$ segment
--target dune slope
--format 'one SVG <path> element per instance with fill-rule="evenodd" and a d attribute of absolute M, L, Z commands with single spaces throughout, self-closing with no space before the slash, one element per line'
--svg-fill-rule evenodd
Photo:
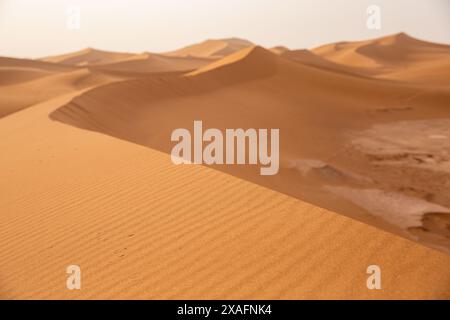
<path fill-rule="evenodd" d="M 0 148 L 9 156 L 0 158 L 4 179 L 0 179 L 0 226 L 0 249 L 4 255 L 0 262 L 0 298 L 91 299 L 215 299 L 386 298 L 449 298 L 449 256 L 426 248 L 395 236 L 262 187 L 201 166 L 174 166 L 166 154 L 94 132 L 81 130 L 49 119 L 49 114 L 81 92 L 77 92 L 32 107 L 0 120 L 0 135 L 8 139 L 0 139 Z M 78 264 L 82 271 L 82 290 L 65 289 L 67 265 Z M 380 265 L 382 272 L 382 290 L 368 290 L 366 268 L 373 264 Z"/>
<path fill-rule="evenodd" d="M 193 120 L 202 120 L 206 128 L 280 128 L 281 170 L 277 176 L 261 177 L 257 166 L 214 166 L 215 168 L 309 202 L 350 216 L 422 242 L 448 252 L 450 247 L 447 224 L 443 223 L 432 230 L 425 228 L 421 219 L 436 211 L 445 216 L 449 214 L 450 202 L 448 189 L 441 181 L 450 178 L 447 153 L 434 150 L 427 150 L 425 146 L 437 136 L 446 136 L 445 127 L 436 126 L 435 119 L 450 118 L 448 107 L 450 92 L 446 90 L 432 90 L 411 85 L 352 76 L 292 62 L 260 47 L 252 47 L 236 53 L 178 79 L 128 81 L 104 86 L 82 95 L 51 114 L 51 118 L 77 127 L 104 133 L 169 153 L 172 147 L 170 136 L 173 130 L 179 128 L 192 129 Z M 406 142 L 417 121 L 421 121 L 430 133 L 421 145 L 409 145 L 394 149 L 389 146 L 389 139 L 379 141 L 379 145 L 374 151 L 371 147 L 371 128 L 381 128 L 380 136 L 393 130 Z M 375 194 L 378 200 L 372 205 L 363 205 L 364 192 L 354 194 L 354 190 Z M 403 212 L 401 204 L 406 201 L 419 211 Z M 415 215 L 418 219 L 404 218 L 412 223 L 404 225 L 396 217 Z M 429 160 L 413 162 L 420 154 L 429 154 Z M 442 150 L 450 149 L 447 140 L 440 140 Z M 442 161 L 431 170 L 428 161 Z M 422 228 L 425 234 L 418 236 L 415 228 Z M 389 217 L 378 212 L 390 212 Z M 381 202 L 385 207 L 379 208 Z"/>
<path fill-rule="evenodd" d="M 295 62 L 306 65 L 330 71 L 348 75 L 369 77 L 373 75 L 369 70 L 362 68 L 354 67 L 346 65 L 336 63 L 330 60 L 328 60 L 308 50 L 286 50 L 278 54 L 282 57 Z"/>
<path fill-rule="evenodd" d="M 245 40 L 237 38 L 230 38 L 226 39 L 221 39 L 207 40 L 197 44 L 191 45 L 181 49 L 171 52 L 165 54 L 169 56 L 190 57 L 198 57 L 221 58 L 247 48 L 254 46 L 250 41 Z"/>
<path fill-rule="evenodd" d="M 447 84 L 448 46 L 431 44 L 400 34 L 370 41 L 332 45 L 311 51 L 282 48 L 268 50 L 237 38 L 209 41 L 166 54 L 124 54 L 90 49 L 49 59 L 55 62 L 0 58 L 0 139 L 2 178 L 0 182 L 0 299 L 438 299 L 450 299 L 450 90 Z M 204 128 L 280 129 L 280 174 L 273 176 L 260 176 L 260 165 L 221 166 L 173 165 L 169 154 L 172 148 L 170 136 L 174 128 L 192 129 L 194 120 L 202 120 Z M 82 268 L 82 290 L 66 290 L 67 266 L 76 264 Z M 366 285 L 369 265 L 381 267 L 382 290 L 369 290 Z"/>
<path fill-rule="evenodd" d="M 9 85 L 25 82 L 61 72 L 74 71 L 75 68 L 68 66 L 63 66 L 58 64 L 26 59 L 18 59 L 14 58 L 0 57 L 0 86 Z"/>
<path fill-rule="evenodd" d="M 312 50 L 316 54 L 333 62 L 352 67 L 364 68 L 368 73 L 377 75 L 382 78 L 433 86 L 444 86 L 449 89 L 450 84 L 448 75 L 450 71 L 450 45 L 437 44 L 416 39 L 404 33 L 394 35 L 372 40 L 353 42 L 342 42 L 334 44 L 328 44 Z"/>
<path fill-rule="evenodd" d="M 110 82 L 122 80 L 122 77 L 110 74 L 94 71 L 87 69 L 78 69 L 74 71 L 58 73 L 16 84 L 5 86 L 0 86 L 0 118 L 33 105 L 37 103 L 45 101 L 52 98 L 82 89 L 93 87 Z"/>
<path fill-rule="evenodd" d="M 123 53 L 104 51 L 91 48 L 87 48 L 79 51 L 66 54 L 42 58 L 41 61 L 44 61 L 56 63 L 64 65 L 79 66 L 91 66 L 104 64 L 117 62 L 126 59 L 132 58 L 136 54 L 127 53 Z"/>
<path fill-rule="evenodd" d="M 104 64 L 100 66 L 96 66 L 95 68 L 101 70 L 130 72 L 141 73 L 156 73 L 179 72 L 186 72 L 191 71 L 215 61 L 209 58 L 185 57 L 169 56 L 147 53 L 143 53 L 115 63 Z"/>

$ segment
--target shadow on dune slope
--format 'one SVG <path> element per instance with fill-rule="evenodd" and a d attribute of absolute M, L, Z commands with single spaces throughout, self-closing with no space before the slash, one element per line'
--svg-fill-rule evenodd
<path fill-rule="evenodd" d="M 184 76 L 133 80 L 109 84 L 92 90 L 76 98 L 50 115 L 52 119 L 80 128 L 98 132 L 169 153 L 173 145 L 170 139 L 171 132 L 178 128 L 192 129 L 194 120 L 202 120 L 205 127 L 223 129 L 230 128 L 280 128 L 280 173 L 274 176 L 261 176 L 257 167 L 249 165 L 211 166 L 219 170 L 377 226 L 448 252 L 450 248 L 450 234 L 448 220 L 450 212 L 450 185 L 450 148 L 448 131 L 450 91 L 423 87 L 413 84 L 360 77 L 323 68 L 292 61 L 260 47 L 251 47 L 235 53 Z M 417 143 L 411 143 L 411 137 L 426 135 Z M 429 148 L 433 143 L 438 148 Z"/>

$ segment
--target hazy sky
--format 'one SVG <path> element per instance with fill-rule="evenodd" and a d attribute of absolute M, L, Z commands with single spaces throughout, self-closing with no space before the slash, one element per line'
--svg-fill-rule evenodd
<path fill-rule="evenodd" d="M 420 38 L 450 44 L 450 0 L 0 0 L 0 56 L 39 57 L 73 51 L 88 47 L 117 51 L 140 52 L 144 51 L 161 52 L 171 50 L 210 38 L 236 37 L 245 38 L 267 47 L 283 45 L 293 48 L 309 48 L 336 41 L 367 39 L 403 31 Z M 369 30 L 366 26 L 366 8 L 372 4 L 380 6 L 382 14 L 382 30 Z M 80 8 L 80 30 L 71 30 L 67 27 L 68 11 L 71 7 Z"/>

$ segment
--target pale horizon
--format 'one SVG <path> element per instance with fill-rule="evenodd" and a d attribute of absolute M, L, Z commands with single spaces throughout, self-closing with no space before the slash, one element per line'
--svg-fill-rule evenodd
<path fill-rule="evenodd" d="M 394 3 L 386 0 L 372 1 L 366 0 L 357 2 L 348 0 L 331 1 L 323 0 L 285 0 L 281 2 L 270 0 L 238 2 L 234 0 L 226 2 L 198 0 L 184 1 L 177 0 L 129 1 L 112 0 L 107 3 L 94 3 L 85 0 L 71 1 L 44 0 L 37 2 L 22 0 L 0 0 L 0 56 L 23 58 L 38 58 L 78 51 L 87 47 L 107 51 L 130 52 L 167 52 L 210 39 L 241 38 L 265 47 L 285 46 L 291 49 L 309 49 L 333 42 L 366 40 L 403 32 L 418 39 L 450 45 L 450 3 L 444 0 L 416 1 L 399 0 Z M 382 26 L 380 30 L 371 30 L 366 27 L 367 7 L 374 4 L 381 8 Z M 78 7 L 80 11 L 80 30 L 70 30 L 66 27 L 67 11 L 71 7 Z"/>

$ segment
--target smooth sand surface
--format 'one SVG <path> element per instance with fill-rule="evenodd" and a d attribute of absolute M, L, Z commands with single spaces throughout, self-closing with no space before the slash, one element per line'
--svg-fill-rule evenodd
<path fill-rule="evenodd" d="M 5 156 L 0 158 L 2 169 L 0 208 L 0 249 L 3 254 L 0 264 L 0 298 L 89 298 L 143 298 L 174 299 L 219 298 L 223 299 L 374 298 L 449 298 L 450 275 L 448 271 L 450 256 L 424 247 L 372 227 L 223 173 L 200 166 L 174 166 L 167 154 L 97 133 L 78 129 L 49 119 L 50 112 L 69 101 L 74 95 L 55 99 L 13 114 L 0 120 L 1 148 Z M 82 289 L 72 291 L 65 289 L 66 267 L 72 263 L 82 267 Z M 366 267 L 372 264 L 380 265 L 382 272 L 382 291 L 373 291 L 366 289 Z"/>

